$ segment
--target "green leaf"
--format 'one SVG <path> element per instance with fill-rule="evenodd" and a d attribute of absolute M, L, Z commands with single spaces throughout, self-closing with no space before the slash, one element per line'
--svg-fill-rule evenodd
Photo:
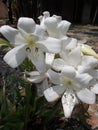
<path fill-rule="evenodd" d="M 5 115 L 8 114 L 9 110 L 8 111 L 8 106 L 7 99 L 5 93 L 5 86 L 4 84 L 3 89 L 2 101 L 1 110 L 1 116 L 3 117 L 7 116 Z"/>
<path fill-rule="evenodd" d="M 2 125 L 1 124 L 0 129 L 4 128 L 4 125 Z"/>
<path fill-rule="evenodd" d="M 0 38 L 0 48 L 4 46 L 12 47 L 12 45 L 6 40 L 2 38 Z"/>
<path fill-rule="evenodd" d="M 42 113 L 43 111 L 43 107 L 45 107 L 46 101 L 44 96 L 40 97 L 36 99 L 36 108 L 35 113 L 38 114 Z"/>

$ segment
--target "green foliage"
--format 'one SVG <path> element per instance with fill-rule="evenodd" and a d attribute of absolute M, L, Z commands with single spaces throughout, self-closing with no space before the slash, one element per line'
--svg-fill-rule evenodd
<path fill-rule="evenodd" d="M 13 46 L 6 40 L 2 38 L 0 38 L 0 48 L 4 46 L 11 47 Z"/>
<path fill-rule="evenodd" d="M 0 114 L 1 115 L 0 120 L 0 130 L 28 130 L 26 129 L 30 130 L 33 128 L 40 127 L 40 124 L 43 130 L 43 126 L 44 127 L 48 129 L 49 125 L 49 122 L 58 114 L 59 116 L 60 111 L 61 111 L 59 107 L 59 101 L 56 105 L 54 104 L 48 104 L 44 97 L 38 97 L 37 93 L 37 89 L 35 85 L 36 84 L 31 84 L 23 80 L 18 79 L 18 83 L 15 83 L 16 78 L 17 78 L 14 73 L 11 77 L 12 79 L 9 81 L 7 81 L 3 88 L 1 105 Z M 20 92 L 17 85 L 19 85 L 18 84 L 24 88 L 22 88 L 25 92 L 23 93 L 25 93 L 23 97 Z M 11 87 L 9 91 L 8 92 L 9 86 L 11 86 L 13 83 L 13 81 L 16 85 L 12 87 Z"/>
<path fill-rule="evenodd" d="M 34 66 L 31 61 L 27 58 L 26 58 L 20 66 L 21 71 L 27 70 L 25 71 L 33 71 L 35 67 Z"/>

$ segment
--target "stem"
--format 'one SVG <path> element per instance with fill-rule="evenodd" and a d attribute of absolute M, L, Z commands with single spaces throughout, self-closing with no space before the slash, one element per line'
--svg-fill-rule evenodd
<path fill-rule="evenodd" d="M 29 114 L 30 114 L 29 111 L 29 103 L 28 92 L 28 88 L 27 84 L 25 88 L 26 94 L 26 98 L 25 96 L 26 100 L 25 98 L 26 102 L 25 107 L 25 114 L 24 112 L 25 116 L 25 122 L 24 126 L 25 130 L 29 129 L 27 128 L 28 126 Z"/>

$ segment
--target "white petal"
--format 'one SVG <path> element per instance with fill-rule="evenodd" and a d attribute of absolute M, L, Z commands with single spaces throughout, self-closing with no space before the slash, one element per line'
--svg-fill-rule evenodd
<path fill-rule="evenodd" d="M 74 106 L 78 103 L 78 101 L 74 93 L 65 92 L 63 96 L 62 97 L 62 104 L 64 112 L 65 117 L 68 118 L 71 116 Z"/>
<path fill-rule="evenodd" d="M 57 19 L 54 17 L 47 17 L 49 18 L 45 19 L 44 23 L 47 27 L 49 29 L 52 31 L 53 29 L 53 32 L 55 28 L 56 30 L 57 24 Z"/>
<path fill-rule="evenodd" d="M 69 65 L 69 57 L 68 59 L 69 51 L 67 50 L 63 51 L 60 52 L 60 57 L 64 60 L 67 65 Z"/>
<path fill-rule="evenodd" d="M 15 41 L 16 34 L 17 36 L 19 32 L 18 30 L 11 27 L 7 25 L 5 25 L 0 28 L 0 32 L 9 42 L 14 43 Z"/>
<path fill-rule="evenodd" d="M 68 38 L 67 41 L 66 45 L 67 43 L 66 48 L 67 50 L 71 50 L 75 48 L 76 48 L 77 42 L 78 41 L 74 38 Z"/>
<path fill-rule="evenodd" d="M 60 96 L 56 91 L 54 91 L 53 87 L 51 87 L 49 88 L 44 91 L 44 95 L 47 101 L 50 102 L 56 101 Z"/>
<path fill-rule="evenodd" d="M 36 25 L 36 28 L 34 34 L 38 36 L 40 39 L 40 40 L 43 39 L 43 38 L 48 36 L 48 34 L 45 29 L 43 29 L 40 25 Z"/>
<path fill-rule="evenodd" d="M 25 48 L 25 45 L 21 45 L 21 46 L 16 47 L 11 50 L 4 56 L 4 60 L 7 64 L 13 68 L 19 67 L 18 66 L 18 64 L 19 66 L 26 57 L 27 55 Z"/>
<path fill-rule="evenodd" d="M 81 40 L 78 40 L 78 45 L 80 45 L 86 43 L 88 41 L 85 39 Z"/>
<path fill-rule="evenodd" d="M 85 66 L 79 65 L 77 68 L 78 72 L 81 73 L 86 73 L 90 72 L 91 70 L 91 68 L 87 66 Z M 91 73 L 89 73 L 89 74 L 90 74 Z"/>
<path fill-rule="evenodd" d="M 98 69 L 93 69 L 89 71 L 89 74 L 96 79 L 98 79 Z"/>
<path fill-rule="evenodd" d="M 43 96 L 44 89 L 45 91 L 48 87 L 49 88 L 48 82 L 47 79 L 44 79 L 43 81 L 38 84 L 36 84 L 38 93 L 38 96 Z"/>
<path fill-rule="evenodd" d="M 59 78 L 59 74 L 50 69 L 47 71 L 47 74 L 51 82 L 55 84 L 59 84 L 60 83 Z"/>
<path fill-rule="evenodd" d="M 78 48 L 73 49 L 70 53 L 68 57 L 70 65 L 76 66 L 80 64 L 81 62 L 82 56 L 81 55 L 81 51 L 80 47 L 76 47 Z"/>
<path fill-rule="evenodd" d="M 95 98 L 96 100 L 95 94 L 88 89 L 86 88 L 84 89 L 83 89 L 78 92 L 77 93 L 78 98 L 85 103 L 90 104 L 94 104 L 95 102 Z"/>
<path fill-rule="evenodd" d="M 50 87 L 48 83 L 48 81 L 45 77 L 45 80 L 41 83 L 43 91 L 49 88 Z"/>
<path fill-rule="evenodd" d="M 43 50 L 41 51 L 52 53 L 57 53 L 61 51 L 61 41 L 57 39 L 49 37 L 45 40 L 40 41 L 36 42 L 38 43 L 37 46 Z"/>
<path fill-rule="evenodd" d="M 73 67 L 69 66 L 65 66 L 62 70 L 61 74 L 62 72 L 62 76 L 63 75 L 66 77 L 72 78 L 75 77 L 76 73 L 76 71 Z"/>
<path fill-rule="evenodd" d="M 55 85 L 57 86 L 53 86 L 53 89 L 57 94 L 61 95 L 65 92 L 66 88 L 64 85 Z"/>
<path fill-rule="evenodd" d="M 75 78 L 75 81 L 79 84 L 81 84 L 79 85 L 83 88 L 84 87 L 88 87 L 88 86 L 90 82 L 93 78 L 93 77 L 86 73 L 82 74 L 77 74 Z"/>
<path fill-rule="evenodd" d="M 46 53 L 46 58 L 45 56 L 46 64 L 51 66 L 53 62 L 55 55 L 56 54 Z"/>
<path fill-rule="evenodd" d="M 91 89 L 92 92 L 96 94 L 98 94 L 98 83 L 96 83 Z"/>
<path fill-rule="evenodd" d="M 29 59 L 30 59 L 35 66 L 38 71 L 41 72 L 45 72 L 46 70 L 45 60 L 43 52 L 39 49 L 36 50 L 36 48 L 31 48 L 31 52 L 29 53 L 28 54 Z"/>
<path fill-rule="evenodd" d="M 53 17 L 48 17 L 50 18 L 45 19 L 44 23 L 46 27 L 49 34 L 49 36 L 55 37 L 56 36 L 57 28 L 57 19 Z"/>
<path fill-rule="evenodd" d="M 83 66 L 88 66 L 86 67 L 92 68 L 96 67 L 98 64 L 98 59 L 97 59 L 92 56 L 83 56 L 82 63 Z"/>
<path fill-rule="evenodd" d="M 39 83 L 45 79 L 45 75 L 44 74 L 40 74 L 38 71 L 34 71 L 31 73 L 27 73 L 31 76 L 28 78 L 27 78 L 30 82 L 37 83 Z"/>
<path fill-rule="evenodd" d="M 59 29 L 60 31 L 63 35 L 66 35 L 67 32 L 71 24 L 71 23 L 65 20 L 63 20 L 59 23 L 58 27 L 58 31 Z"/>
<path fill-rule="evenodd" d="M 62 70 L 65 65 L 65 63 L 63 59 L 58 58 L 54 60 L 53 65 L 52 65 L 55 70 L 60 71 Z"/>
<path fill-rule="evenodd" d="M 44 11 L 43 13 L 43 17 L 42 15 L 37 18 L 40 20 L 40 26 L 45 29 L 46 29 L 46 27 L 44 23 L 44 20 L 49 17 L 50 17 L 50 13 L 48 11 Z"/>
<path fill-rule="evenodd" d="M 15 46 L 24 44 L 28 44 L 26 39 L 24 39 L 26 38 L 22 36 L 20 32 L 19 34 L 15 36 L 14 44 Z"/>
<path fill-rule="evenodd" d="M 62 21 L 62 17 L 54 14 L 52 17 L 56 18 L 58 23 L 60 23 Z"/>
<path fill-rule="evenodd" d="M 27 32 L 28 33 L 33 33 L 35 29 L 35 23 L 33 19 L 32 18 L 22 17 L 20 19 L 19 17 L 18 24 L 18 28 L 20 28 Z"/>

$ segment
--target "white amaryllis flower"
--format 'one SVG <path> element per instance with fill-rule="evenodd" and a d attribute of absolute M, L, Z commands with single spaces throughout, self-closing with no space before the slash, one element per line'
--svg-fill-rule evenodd
<path fill-rule="evenodd" d="M 76 48 L 71 50 L 71 51 L 70 53 L 68 49 L 68 52 L 66 49 L 65 53 L 63 50 L 60 54 L 61 58 L 59 58 L 55 59 L 53 63 L 53 67 L 54 69 L 59 71 L 64 67 L 67 65 L 72 66 L 80 73 L 89 73 L 89 71 L 95 68 L 98 64 L 98 60 L 92 56 L 82 55 L 81 52 L 81 48 L 82 47 L 78 46 Z"/>
<path fill-rule="evenodd" d="M 88 86 L 91 80 L 92 80 L 92 76 L 90 76 L 90 75 L 86 73 L 82 74 L 77 73 L 77 71 L 73 68 L 75 67 L 66 66 L 64 69 L 64 66 L 60 74 L 56 73 L 52 72 L 54 73 L 51 72 L 49 76 L 50 76 L 50 78 L 54 85 L 44 91 L 44 95 L 47 100 L 47 101 L 52 102 L 56 100 L 61 97 L 62 101 L 63 108 L 65 116 L 66 117 L 70 117 L 74 107 L 80 100 L 84 102 L 84 103 L 93 104 L 95 101 L 95 94 L 91 91 L 87 88 L 89 88 Z"/>
<path fill-rule="evenodd" d="M 45 29 L 49 36 L 59 39 L 60 39 L 62 44 L 61 43 L 62 47 L 61 49 L 62 51 L 71 50 L 77 46 L 78 42 L 79 41 L 74 38 L 70 38 L 67 36 L 67 32 L 71 24 L 71 23 L 65 20 L 64 19 L 63 21 L 61 16 L 54 15 L 50 17 L 50 13 L 48 11 L 44 11 L 46 12 L 43 12 L 43 16 L 41 15 L 40 17 L 39 15 L 40 25 L 43 29 Z"/>
<path fill-rule="evenodd" d="M 52 71 L 51 69 L 55 54 L 47 53 L 45 54 L 45 58 L 43 62 L 42 59 L 38 59 L 41 61 L 42 61 L 42 65 L 37 66 L 37 69 L 40 71 L 26 72 L 26 73 L 29 77 L 26 79 L 31 82 L 36 83 L 37 87 L 38 85 L 38 90 L 40 90 L 39 95 L 41 94 L 42 96 L 43 91 L 49 87 L 51 85 L 49 84 L 53 82 L 49 81 L 49 79 L 50 81 L 49 76 Z"/>
<path fill-rule="evenodd" d="M 43 12 L 43 16 L 39 16 L 38 19 L 39 17 L 41 28 L 42 26 L 45 30 L 46 28 L 47 33 L 48 31 L 49 36 L 62 39 L 64 37 L 66 37 L 66 34 L 71 24 L 71 23 L 65 20 L 62 20 L 61 16 L 54 15 L 50 17 L 50 13 L 48 11 L 44 11 L 46 12 Z"/>
<path fill-rule="evenodd" d="M 42 51 L 52 53 L 56 53 L 60 52 L 61 48 L 60 40 L 53 38 L 49 37 L 45 31 L 38 25 L 35 24 L 34 20 L 30 18 L 23 17 L 18 20 L 17 30 L 9 26 L 5 25 L 0 28 L 0 33 L 2 33 L 5 37 L 14 47 L 14 48 L 7 53 L 4 57 L 5 62 L 13 68 L 14 68 L 21 64 L 23 60 L 27 57 L 36 65 L 36 63 L 38 63 L 40 54 L 42 57 Z M 39 65 L 41 62 L 40 60 L 40 62 Z"/>

